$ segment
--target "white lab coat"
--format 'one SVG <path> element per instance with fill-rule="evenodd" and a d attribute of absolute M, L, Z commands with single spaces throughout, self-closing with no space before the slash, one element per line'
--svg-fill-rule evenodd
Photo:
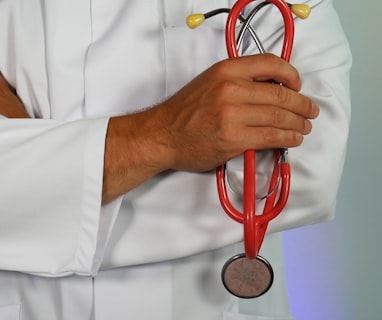
<path fill-rule="evenodd" d="M 202 0 L 173 1 L 125 0 L 52 0 L 46 1 L 0 0 L 0 71 L 15 88 L 33 119 L 4 119 L 0 121 L 0 268 L 0 320 L 63 319 L 227 319 L 290 319 L 285 294 L 280 236 L 276 233 L 266 239 L 263 250 L 276 271 L 275 285 L 267 295 L 255 301 L 240 301 L 224 291 L 219 278 L 220 269 L 226 259 L 241 251 L 242 227 L 228 218 L 221 210 L 216 194 L 214 173 L 165 172 L 105 206 L 101 206 L 104 142 L 109 117 L 152 105 L 162 100 L 211 64 L 226 57 L 224 42 L 224 17 L 217 17 L 196 30 L 188 30 L 184 23 L 184 17 L 193 12 L 204 12 L 218 7 L 231 6 L 234 1 Z M 270 224 L 269 233 L 329 219 L 334 215 L 337 190 L 344 160 L 350 114 L 348 75 L 351 59 L 347 43 L 330 0 L 312 0 L 313 11 L 310 19 L 296 22 L 296 46 L 292 61 L 301 73 L 304 93 L 313 98 L 321 107 L 320 118 L 314 121 L 314 130 L 302 146 L 289 151 L 293 176 L 290 200 L 284 213 Z M 258 32 L 264 40 L 264 46 L 275 52 L 280 50 L 282 27 L 279 17 L 269 7 L 267 15 L 258 19 Z M 238 158 L 228 165 L 233 190 L 240 179 L 241 163 Z M 258 176 L 266 176 L 270 163 L 265 153 Z M 247 46 L 248 53 L 255 50 Z"/>

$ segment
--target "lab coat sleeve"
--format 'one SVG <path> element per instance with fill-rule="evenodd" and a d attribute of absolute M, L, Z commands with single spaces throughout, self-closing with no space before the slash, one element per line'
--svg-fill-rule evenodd
<path fill-rule="evenodd" d="M 319 117 L 313 121 L 313 132 L 305 138 L 302 146 L 289 149 L 289 161 L 291 165 L 291 191 L 288 203 L 284 211 L 269 225 L 268 232 L 274 232 L 332 219 L 335 213 L 336 198 L 344 163 L 350 118 L 349 72 L 352 60 L 347 40 L 345 36 L 331 1 L 306 1 L 312 8 L 311 16 L 306 20 L 296 20 L 295 27 L 295 44 L 291 62 L 299 71 L 302 81 L 302 93 L 314 100 L 321 108 Z M 239 180 L 239 172 L 237 160 L 230 164 L 231 181 Z M 281 27 L 267 39 L 268 45 L 283 36 Z M 272 47 L 272 52 L 279 53 L 281 49 L 279 44 Z M 269 175 L 269 173 L 263 174 L 259 171 L 258 178 Z M 237 187 L 235 192 L 240 192 Z M 267 163 L 273 165 L 271 161 Z"/>
<path fill-rule="evenodd" d="M 0 1 L 0 70 L 9 83 L 15 88 L 32 119 L 0 119 L 0 270 L 9 270 L 48 276 L 62 276 L 71 274 L 90 275 L 96 273 L 101 262 L 106 241 L 120 204 L 118 200 L 106 206 L 101 206 L 105 138 L 108 124 L 108 115 L 81 117 L 84 98 L 84 74 L 85 54 L 90 42 L 89 3 L 70 0 L 63 5 L 57 1 L 38 3 L 27 1 Z M 69 15 L 71 20 L 69 26 L 66 19 Z"/>
<path fill-rule="evenodd" d="M 105 236 L 107 236 L 119 203 L 113 203 L 102 208 L 101 203 L 104 145 L 108 119 L 104 118 L 82 120 L 67 122 L 39 119 L 8 119 L 2 118 L 0 125 L 0 269 L 18 271 L 46 276 L 61 276 L 71 274 L 91 275 L 97 271 L 102 256 Z"/>

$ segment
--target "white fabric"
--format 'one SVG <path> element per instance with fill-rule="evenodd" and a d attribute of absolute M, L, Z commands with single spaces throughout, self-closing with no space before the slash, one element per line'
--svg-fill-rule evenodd
<path fill-rule="evenodd" d="M 118 273 L 113 268 L 130 266 L 139 273 L 140 264 L 148 264 L 160 274 L 168 260 L 184 258 L 190 266 L 203 260 L 199 254 L 227 246 L 240 240 L 242 236 L 242 227 L 228 218 L 222 211 L 217 199 L 214 173 L 196 174 L 181 172 L 167 172 L 157 176 L 128 194 L 103 207 L 101 201 L 104 142 L 109 117 L 152 105 L 162 100 L 215 61 L 225 58 L 224 35 L 224 17 L 209 21 L 199 29 L 189 31 L 184 25 L 184 17 L 189 14 L 231 5 L 233 1 L 210 0 L 162 1 L 136 0 L 72 0 L 58 1 L 2 0 L 0 7 L 0 71 L 14 87 L 34 119 L 0 119 L 0 270 L 1 288 L 13 288 L 13 301 L 0 294 L 0 305 L 22 303 L 21 319 L 92 319 L 97 308 L 95 288 L 105 286 L 100 295 L 111 294 L 118 284 Z M 292 166 L 292 188 L 291 197 L 285 212 L 270 225 L 270 231 L 277 231 L 329 219 L 334 215 L 336 194 L 344 158 L 349 118 L 348 73 L 351 61 L 347 43 L 329 0 L 305 1 L 313 6 L 311 19 L 296 23 L 296 46 L 292 61 L 300 71 L 303 79 L 303 92 L 313 97 L 321 107 L 321 115 L 314 123 L 314 130 L 301 147 L 289 151 Z M 269 19 L 256 30 L 263 36 L 266 47 L 278 53 L 281 33 L 279 18 L 270 13 Z M 241 181 L 240 158 L 229 164 L 231 182 Z M 50 318 L 38 313 L 42 301 L 50 301 Z M 157 298 L 157 304 L 165 306 L 174 292 L 164 290 L 163 296 Z M 190 310 L 190 317 L 202 318 L 205 308 Z M 181 281 L 184 274 L 171 274 L 166 279 Z M 41 296 L 30 294 L 35 286 L 41 288 Z M 269 162 L 263 161 L 261 176 L 268 170 Z M 164 306 L 163 313 L 155 318 L 169 319 Z M 52 279 L 42 278 L 28 274 L 64 278 Z M 74 299 L 84 302 L 72 308 Z M 136 288 L 140 287 L 145 280 L 136 281 Z M 93 281 L 91 277 L 79 277 L 98 274 Z M 53 293 L 58 290 L 61 300 Z M 167 286 L 164 279 L 160 286 Z"/>
<path fill-rule="evenodd" d="M 239 319 L 245 315 L 249 316 L 254 314 L 264 317 L 277 317 L 283 317 L 290 318 L 288 306 L 283 268 L 282 253 L 280 244 L 281 238 L 280 234 L 272 234 L 264 246 L 261 253 L 272 265 L 275 276 L 273 285 L 267 294 L 254 300 L 238 300 L 224 290 L 220 277 L 222 267 L 227 259 L 243 250 L 241 243 L 210 252 L 162 263 L 111 270 L 100 272 L 95 283 L 96 319 L 118 319 L 119 315 L 124 315 L 128 318 L 135 319 L 146 319 L 157 318 L 159 314 L 162 319 L 173 319 L 192 320 L 200 316 L 212 320 L 220 320 L 229 315 L 233 320 L 235 316 Z M 145 309 L 144 304 L 151 307 Z"/>
<path fill-rule="evenodd" d="M 19 319 L 20 311 L 20 305 L 7 305 L 3 306 L 0 306 L 0 319 L 5 320 L 17 320 Z"/>
<path fill-rule="evenodd" d="M 262 249 L 261 253 L 272 265 L 275 277 L 273 285 L 267 294 L 254 300 L 237 300 L 224 289 L 220 277 L 221 268 L 227 259 L 243 250 L 241 244 L 232 245 L 215 251 L 170 261 L 115 269 L 99 272 L 96 278 L 73 276 L 54 278 L 33 276 L 26 274 L 8 271 L 0 272 L 0 283 L 3 290 L 0 290 L 0 319 L 4 320 L 1 313 L 3 306 L 7 306 L 17 318 L 11 319 L 30 320 L 48 319 L 53 320 L 91 320 L 130 319 L 139 320 L 154 319 L 173 320 L 191 320 L 201 317 L 212 320 L 228 319 L 237 319 L 261 317 L 265 319 L 290 319 L 287 301 L 281 247 L 281 236 L 279 233 L 269 236 Z"/>

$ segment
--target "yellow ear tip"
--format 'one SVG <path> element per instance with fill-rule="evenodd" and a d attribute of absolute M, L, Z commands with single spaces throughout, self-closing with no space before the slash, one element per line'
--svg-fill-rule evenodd
<path fill-rule="evenodd" d="M 204 14 L 190 14 L 186 19 L 187 26 L 192 29 L 196 28 L 200 25 L 205 21 L 205 17 Z"/>
<path fill-rule="evenodd" d="M 298 17 L 302 19 L 305 19 L 309 17 L 311 10 L 310 6 L 309 6 L 305 4 L 293 4 L 291 8 L 292 12 Z"/>

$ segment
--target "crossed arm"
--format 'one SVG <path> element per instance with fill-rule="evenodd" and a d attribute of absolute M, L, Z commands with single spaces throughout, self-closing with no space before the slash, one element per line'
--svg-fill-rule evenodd
<path fill-rule="evenodd" d="M 155 107 L 139 112 L 110 119 L 106 139 L 103 184 L 103 204 L 133 189 L 156 174 L 169 169 L 199 172 L 210 170 L 249 149 L 263 149 L 299 146 L 303 141 L 303 136 L 310 133 L 312 128 L 311 119 L 318 117 L 319 109 L 310 99 L 297 92 L 301 89 L 301 82 L 297 71 L 290 65 L 276 56 L 266 54 L 221 61 L 203 72 L 170 98 Z M 10 118 L 22 118 L 29 117 L 22 103 L 2 76 L 0 82 L 0 114 Z"/>

